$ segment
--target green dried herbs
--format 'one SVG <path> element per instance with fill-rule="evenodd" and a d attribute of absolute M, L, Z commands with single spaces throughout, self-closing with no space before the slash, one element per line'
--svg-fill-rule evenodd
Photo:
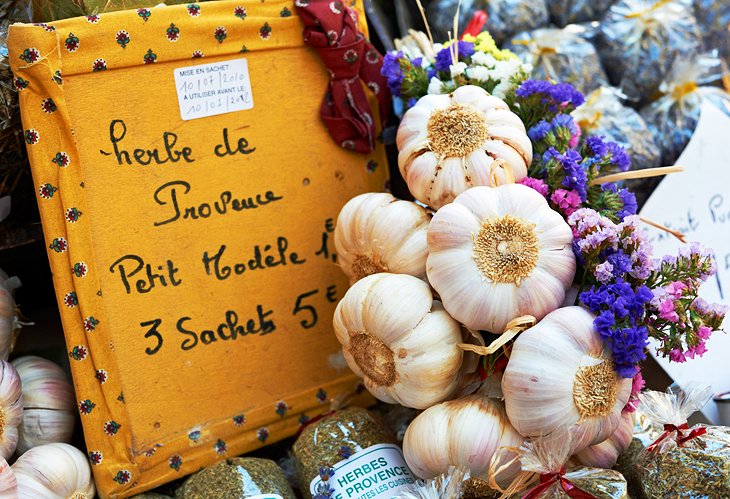
<path fill-rule="evenodd" d="M 640 485 L 639 496 L 650 499 L 673 497 L 709 498 L 730 497 L 730 428 L 707 426 L 707 433 L 687 441 L 682 446 L 671 444 L 652 452 L 645 452 L 641 458 L 635 461 L 635 471 Z"/>
<path fill-rule="evenodd" d="M 357 407 L 352 407 L 337 412 L 305 428 L 293 447 L 293 455 L 301 490 L 305 498 L 311 498 L 308 487 L 312 480 L 319 476 L 320 467 L 330 467 L 356 453 L 373 445 L 384 443 L 393 443 L 392 439 L 385 429 L 367 410 Z"/>
<path fill-rule="evenodd" d="M 176 499 L 243 499 L 262 494 L 278 494 L 284 499 L 296 499 L 289 485 L 283 472 L 275 462 L 269 460 L 256 458 L 231 458 L 196 473 L 189 478 L 176 493 Z"/>

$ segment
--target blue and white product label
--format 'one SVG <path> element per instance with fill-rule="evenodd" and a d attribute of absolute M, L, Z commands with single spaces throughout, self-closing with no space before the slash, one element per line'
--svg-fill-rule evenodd
<path fill-rule="evenodd" d="M 367 448 L 338 463 L 330 469 L 329 476 L 318 476 L 310 483 L 310 493 L 314 496 L 318 494 L 337 499 L 390 499 L 395 496 L 407 486 L 416 482 L 417 477 L 410 471 L 406 463 L 401 450 L 398 446 L 390 444 L 378 444 Z"/>
<path fill-rule="evenodd" d="M 284 498 L 280 495 L 276 494 L 261 494 L 259 495 L 251 496 L 247 499 L 282 499 Z"/>

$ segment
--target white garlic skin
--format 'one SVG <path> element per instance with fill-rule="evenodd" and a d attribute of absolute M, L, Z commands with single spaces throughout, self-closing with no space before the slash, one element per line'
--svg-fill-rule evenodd
<path fill-rule="evenodd" d="M 519 447 L 525 439 L 511 426 L 506 416 L 503 405 L 499 400 L 487 398 L 480 395 L 472 395 L 459 399 L 445 402 L 431 407 L 419 415 L 409 426 L 405 434 L 403 445 L 404 455 L 409 468 L 419 477 L 425 479 L 434 477 L 448 470 L 449 466 L 464 466 L 469 468 L 472 477 L 488 480 L 491 460 L 499 447 Z M 501 485 L 507 486 L 519 471 L 519 463 L 500 474 L 499 481 Z"/>
<path fill-rule="evenodd" d="M 486 330 L 496 334 L 502 334 L 510 321 L 523 315 L 532 315 L 538 320 L 561 305 L 575 275 L 576 264 L 572 246 L 573 237 L 571 229 L 559 213 L 551 209 L 544 197 L 529 187 L 518 184 L 509 184 L 496 187 L 474 187 L 461 194 L 450 204 L 440 209 L 429 224 L 427 270 L 428 280 L 440 296 L 446 310 L 457 320 L 472 330 Z M 484 228 L 488 225 L 508 218 L 527 228 L 535 240 L 535 253 L 522 261 L 526 273 L 517 280 L 492 278 L 483 270 L 485 261 L 498 262 L 493 255 L 479 262 L 476 255 L 490 249 L 490 245 L 478 239 L 483 234 L 495 234 Z M 504 264 L 496 267 L 517 271 L 518 265 Z M 530 253 L 523 250 L 522 258 Z M 529 258 L 531 265 L 524 265 Z M 503 254 L 511 254 L 510 248 Z"/>
<path fill-rule="evenodd" d="M 74 428 L 76 407 L 73 388 L 61 368 L 49 360 L 35 356 L 24 356 L 11 361 L 17 370 L 22 383 L 23 402 L 24 408 L 22 422 L 20 426 L 17 453 L 21 454 L 38 445 L 60 442 L 70 442 Z"/>
<path fill-rule="evenodd" d="M 479 86 L 467 85 L 458 88 L 450 94 L 424 96 L 405 113 L 397 131 L 398 163 L 401 174 L 414 198 L 436 210 L 449 203 L 461 193 L 473 186 L 493 186 L 521 180 L 527 175 L 527 169 L 532 160 L 532 144 L 519 117 L 512 112 L 504 101 L 489 94 Z M 479 117 L 480 129 L 477 133 L 470 126 L 462 138 L 468 141 L 470 134 L 478 143 L 472 143 L 460 152 L 439 149 L 439 145 L 431 140 L 429 125 L 434 114 L 448 109 L 454 106 L 460 107 Z"/>
<path fill-rule="evenodd" d="M 344 357 L 354 373 L 362 378 L 367 389 L 378 399 L 388 403 L 398 403 L 407 407 L 423 409 L 449 398 L 459 384 L 464 353 L 457 345 L 463 341 L 461 326 L 444 311 L 439 301 L 434 301 L 429 285 L 418 278 L 403 274 L 380 273 L 368 276 L 355 283 L 347 292 L 336 308 L 333 324 L 336 335 L 343 348 Z"/>
<path fill-rule="evenodd" d="M 0 359 L 7 360 L 14 347 L 17 336 L 20 328 L 20 324 L 17 317 L 16 305 L 13 296 L 13 291 L 22 285 L 17 277 L 10 277 L 0 269 Z"/>
<path fill-rule="evenodd" d="M 350 279 L 352 284 L 366 275 L 378 272 L 385 272 L 397 274 L 406 274 L 425 279 L 427 250 L 426 238 L 430 215 L 424 208 L 412 202 L 397 199 L 388 193 L 366 193 L 355 197 L 348 201 L 339 213 L 334 234 L 334 242 L 338 259 L 338 264 Z"/>
<path fill-rule="evenodd" d="M 597 468 L 610 469 L 615 465 L 619 457 L 630 445 L 633 437 L 634 423 L 633 413 L 623 412 L 622 419 L 616 431 L 606 440 L 598 444 L 589 447 L 578 453 L 573 455 L 571 459 L 576 465 L 580 465 Z"/>
<path fill-rule="evenodd" d="M 17 480 L 18 494 L 18 499 L 94 499 L 96 491 L 87 457 L 79 450 L 72 446 L 64 443 L 54 443 L 35 447 L 18 458 L 11 468 Z"/>
<path fill-rule="evenodd" d="M 0 423 L 1 427 L 0 436 L 0 456 L 4 459 L 10 458 L 18 445 L 19 435 L 19 427 L 23 418 L 23 399 L 21 391 L 21 379 L 15 368 L 8 361 L 0 360 Z"/>
<path fill-rule="evenodd" d="M 572 428 L 574 453 L 603 441 L 616 431 L 621 420 L 621 413 L 630 396 L 632 380 L 617 377 L 610 367 L 611 358 L 593 324 L 594 315 L 580 307 L 565 307 L 552 312 L 535 326 L 520 334 L 514 344 L 502 381 L 506 410 L 510 421 L 517 431 L 525 437 L 537 437 L 548 434 L 565 427 Z M 600 395 L 613 390 L 614 402 L 606 405 L 606 410 L 595 414 L 581 412 L 574 400 L 574 386 L 583 386 L 576 381 L 579 370 L 588 366 L 600 366 L 613 376 L 611 382 L 602 383 Z"/>
<path fill-rule="evenodd" d="M 17 499 L 18 495 L 17 481 L 15 475 L 7 461 L 4 459 L 0 459 L 0 499 Z"/>

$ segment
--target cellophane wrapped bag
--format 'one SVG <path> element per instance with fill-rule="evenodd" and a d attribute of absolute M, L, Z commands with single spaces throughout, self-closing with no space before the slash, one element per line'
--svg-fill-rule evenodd
<path fill-rule="evenodd" d="M 717 50 L 726 63 L 730 65 L 730 2 L 726 0 L 694 0 L 694 11 L 696 18 L 701 30 L 704 44 L 704 49 L 708 51 Z"/>
<path fill-rule="evenodd" d="M 687 422 L 689 417 L 704 406 L 713 397 L 711 387 L 699 384 L 691 384 L 680 390 L 670 387 L 667 393 L 648 391 L 642 394 L 640 408 L 654 424 L 662 425 L 665 431 L 637 457 L 633 465 L 639 484 L 638 496 L 648 499 L 675 497 L 700 498 L 730 498 L 730 428 L 725 427 L 698 425 L 690 428 Z"/>
<path fill-rule="evenodd" d="M 428 480 L 419 480 L 414 484 L 410 485 L 397 496 L 393 499 L 450 499 L 462 497 L 463 486 L 470 476 L 469 470 L 464 467 L 457 467 L 451 466 L 446 472 L 439 476 Z"/>
<path fill-rule="evenodd" d="M 551 21 L 558 26 L 563 27 L 569 24 L 593 21 L 601 18 L 616 0 L 547 0 Z"/>
<path fill-rule="evenodd" d="M 556 431 L 549 435 L 528 441 L 522 447 L 520 460 L 523 472 L 504 493 L 510 497 L 521 497 L 525 499 L 560 499 L 574 497 L 593 497 L 597 499 L 629 499 L 626 481 L 619 471 L 598 468 L 584 467 L 565 468 L 573 450 L 573 441 L 569 430 L 564 431 Z"/>
<path fill-rule="evenodd" d="M 505 47 L 517 54 L 523 62 L 533 66 L 532 79 L 550 79 L 564 83 L 569 83 L 585 94 L 607 83 L 608 79 L 601 65 L 599 57 L 594 46 L 581 36 L 587 31 L 585 27 L 577 25 L 571 25 L 563 29 L 547 28 L 523 32 L 514 37 Z"/>
<path fill-rule="evenodd" d="M 604 66 L 613 85 L 618 86 L 629 98 L 638 102 L 647 102 L 653 98 L 661 83 L 667 75 L 675 59 L 679 56 L 690 56 L 699 52 L 701 48 L 701 37 L 698 25 L 690 7 L 678 1 L 654 0 L 621 0 L 612 6 L 603 19 L 600 34 L 597 40 L 597 47 Z"/>
<path fill-rule="evenodd" d="M 469 22 L 477 10 L 487 11 L 488 19 L 485 28 L 492 36 L 499 46 L 517 33 L 542 27 L 547 26 L 549 21 L 548 11 L 545 0 L 462 0 L 460 9 L 459 28 L 463 29 Z M 453 33 L 453 20 L 460 0 L 433 0 L 428 6 L 427 15 L 434 37 L 439 40 L 448 40 L 448 32 L 452 32 L 452 37 L 459 37 Z"/>
<path fill-rule="evenodd" d="M 730 117 L 730 94 L 721 87 L 710 86 L 714 83 L 720 83 L 727 74 L 727 66 L 713 54 L 704 54 L 696 57 L 681 58 L 676 61 L 667 78 L 660 86 L 661 97 L 644 108 L 640 111 L 661 151 L 662 161 L 665 165 L 673 164 L 687 145 L 693 134 L 699 118 L 702 105 L 706 101 L 712 103 Z"/>

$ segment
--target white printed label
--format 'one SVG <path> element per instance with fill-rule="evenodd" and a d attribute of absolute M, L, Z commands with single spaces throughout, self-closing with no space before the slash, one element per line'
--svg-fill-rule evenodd
<path fill-rule="evenodd" d="M 181 117 L 184 121 L 232 112 L 250 109 L 254 107 L 253 99 L 248 69 L 247 60 L 242 58 L 218 63 L 204 64 L 175 69 L 174 74 Z"/>
<path fill-rule="evenodd" d="M 263 494 L 259 495 L 251 496 L 247 499 L 282 499 L 284 498 L 280 495 L 276 494 Z"/>
<path fill-rule="evenodd" d="M 310 492 L 313 496 L 319 494 L 327 496 L 333 499 L 390 499 L 396 495 L 409 484 L 415 483 L 416 478 L 408 468 L 400 448 L 395 445 L 387 444 L 379 444 L 367 448 L 340 462 L 330 469 L 330 476 L 318 476 L 310 483 Z"/>

